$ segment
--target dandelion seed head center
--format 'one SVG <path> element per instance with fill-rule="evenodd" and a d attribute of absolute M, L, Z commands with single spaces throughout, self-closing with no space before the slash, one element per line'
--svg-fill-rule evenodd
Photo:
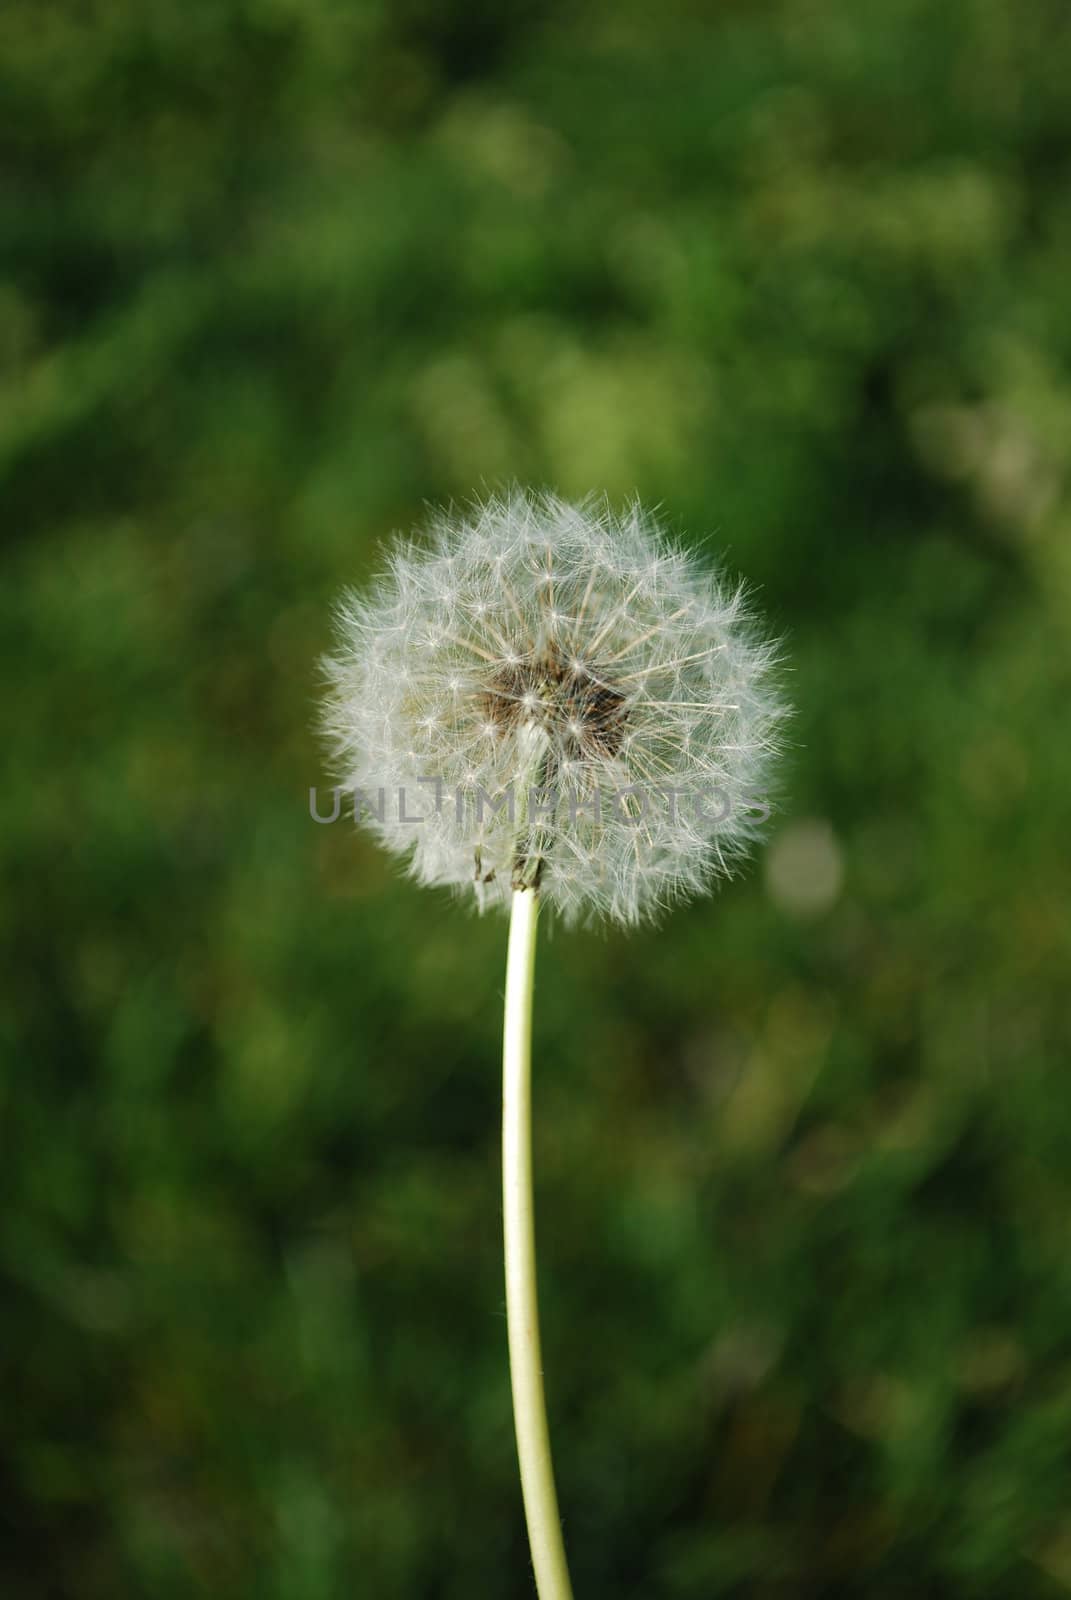
<path fill-rule="evenodd" d="M 484 729 L 491 727 L 500 732 L 516 731 L 525 725 L 536 724 L 549 734 L 561 761 L 616 755 L 621 748 L 628 711 L 628 698 L 605 677 L 576 660 L 565 657 L 550 640 L 537 651 L 524 657 L 506 657 L 501 665 L 489 667 L 486 687 L 481 697 L 480 714 Z"/>

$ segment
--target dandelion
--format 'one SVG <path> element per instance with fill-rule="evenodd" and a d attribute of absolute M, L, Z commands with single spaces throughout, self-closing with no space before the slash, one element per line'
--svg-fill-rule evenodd
<path fill-rule="evenodd" d="M 344 790 L 363 798 L 385 792 L 382 818 L 368 805 L 362 817 L 388 848 L 406 857 L 417 880 L 471 894 L 480 908 L 509 906 L 514 889 L 531 886 L 567 922 L 604 916 L 628 924 L 652 918 L 672 902 L 702 891 L 731 870 L 754 837 L 781 709 L 771 685 L 771 649 L 754 632 L 739 588 L 727 585 L 669 542 L 638 505 L 617 518 L 608 509 L 515 492 L 460 518 L 440 517 L 426 546 L 402 545 L 393 552 L 388 572 L 368 596 L 348 596 L 339 611 L 340 651 L 328 666 L 332 686 L 327 721 Z"/>
<path fill-rule="evenodd" d="M 619 516 L 602 503 L 571 504 L 517 490 L 477 505 L 467 514 L 438 516 L 424 541 L 396 545 L 385 573 L 366 595 L 348 594 L 338 610 L 338 653 L 327 661 L 326 727 L 342 782 L 357 815 L 423 884 L 443 885 L 471 897 L 479 909 L 510 908 L 504 1040 L 503 1167 L 508 1329 L 518 1452 L 537 1585 L 541 1600 L 570 1596 L 549 1452 L 537 1321 L 530 1137 L 530 1043 L 536 921 L 542 903 L 568 923 L 605 917 L 629 925 L 652 919 L 673 903 L 709 889 L 740 861 L 768 813 L 765 788 L 784 710 L 774 683 L 775 651 L 757 632 L 742 593 L 671 541 L 638 503 Z"/>

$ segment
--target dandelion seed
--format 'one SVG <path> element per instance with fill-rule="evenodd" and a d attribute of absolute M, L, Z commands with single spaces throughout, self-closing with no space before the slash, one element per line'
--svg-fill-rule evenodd
<path fill-rule="evenodd" d="M 330 686 L 325 720 L 341 770 L 352 787 L 412 787 L 433 768 L 446 788 L 461 784 L 478 758 L 474 781 L 486 790 L 551 791 L 567 775 L 578 796 L 659 785 L 685 793 L 704 789 L 713 773 L 734 802 L 726 815 L 696 816 L 684 806 L 648 806 L 643 829 L 608 805 L 599 820 L 564 798 L 560 810 L 527 831 L 503 808 L 475 822 L 450 806 L 414 825 L 389 814 L 362 818 L 387 847 L 405 856 L 418 881 L 472 891 L 480 909 L 508 906 L 517 881 L 538 881 L 542 900 L 569 922 L 603 915 L 627 924 L 650 918 L 672 902 L 707 890 L 735 866 L 756 835 L 757 821 L 745 798 L 764 792 L 784 710 L 774 684 L 774 649 L 760 638 L 737 589 L 675 545 L 637 504 L 620 517 L 598 502 L 573 507 L 555 497 L 517 491 L 433 521 L 426 544 L 399 544 L 386 574 L 367 596 L 348 595 L 338 611 L 339 650 L 327 664 Z M 481 867 L 478 884 L 472 861 L 478 844 Z"/>

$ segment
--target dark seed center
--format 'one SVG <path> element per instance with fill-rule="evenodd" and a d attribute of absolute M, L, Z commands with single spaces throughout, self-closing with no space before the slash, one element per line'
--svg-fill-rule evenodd
<path fill-rule="evenodd" d="M 621 747 L 627 715 L 627 697 L 611 685 L 596 667 L 577 667 L 553 644 L 546 645 L 538 653 L 495 669 L 481 698 L 484 716 L 505 733 L 532 721 L 540 724 L 553 734 L 570 759 L 615 755 Z"/>

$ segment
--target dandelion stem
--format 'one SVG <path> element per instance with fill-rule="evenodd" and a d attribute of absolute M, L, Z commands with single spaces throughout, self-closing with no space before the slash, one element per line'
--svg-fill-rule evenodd
<path fill-rule="evenodd" d="M 525 1512 L 539 1600 L 573 1600 L 564 1551 L 547 1428 L 538 1318 L 531 1151 L 531 1027 L 539 895 L 530 887 L 514 891 L 508 946 L 503 1049 L 503 1189 L 505 1266 L 508 1336 L 514 1418 Z"/>

